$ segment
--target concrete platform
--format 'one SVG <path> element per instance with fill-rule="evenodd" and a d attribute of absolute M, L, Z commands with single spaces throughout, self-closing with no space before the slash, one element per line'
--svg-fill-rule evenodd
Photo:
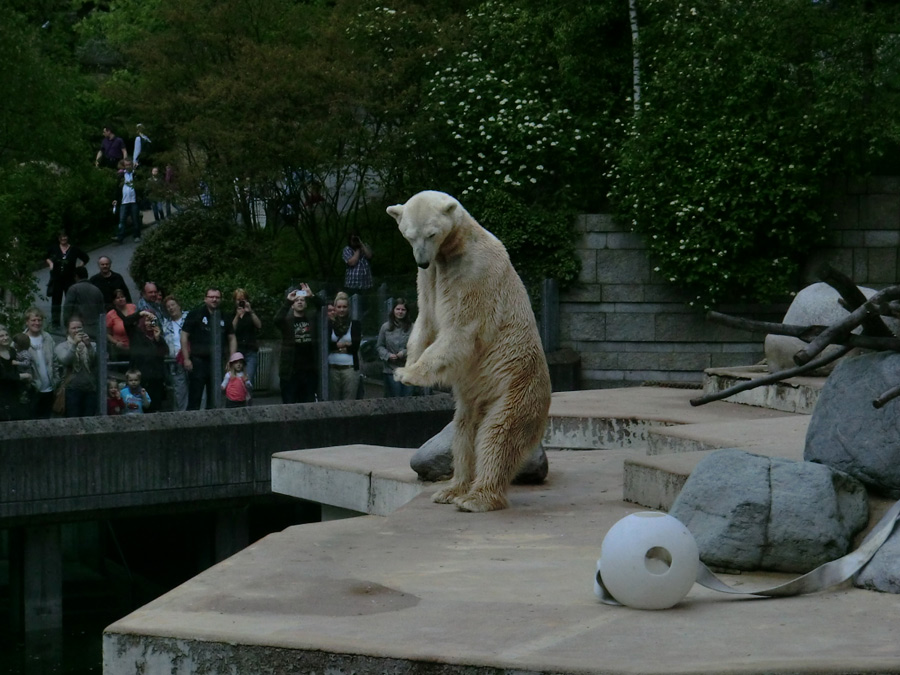
<path fill-rule="evenodd" d="M 571 673 L 888 673 L 900 671 L 899 598 L 844 586 L 815 595 L 783 600 L 750 600 L 725 596 L 695 586 L 685 601 L 671 611 L 649 612 L 600 605 L 591 590 L 602 535 L 620 518 L 639 509 L 620 500 L 623 462 L 638 450 L 614 450 L 596 453 L 552 452 L 550 480 L 543 486 L 512 488 L 510 510 L 471 515 L 429 501 L 430 488 L 387 517 L 369 516 L 291 528 L 264 539 L 109 627 L 104 635 L 104 673 L 294 674 L 413 673 L 417 675 Z M 755 574 L 722 578 L 749 589 L 772 584 L 785 575 Z"/>

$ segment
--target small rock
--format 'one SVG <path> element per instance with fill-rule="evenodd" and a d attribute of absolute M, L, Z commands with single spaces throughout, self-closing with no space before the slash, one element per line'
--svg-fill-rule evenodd
<path fill-rule="evenodd" d="M 436 435 L 424 443 L 414 454 L 410 461 L 410 465 L 422 481 L 438 481 L 450 479 L 453 474 L 453 467 L 451 446 L 455 431 L 455 425 L 452 421 Z M 546 478 L 549 471 L 549 463 L 542 444 L 538 444 L 523 465 L 513 482 L 517 484 L 541 484 Z"/>
<path fill-rule="evenodd" d="M 895 594 L 900 594 L 900 540 L 899 529 L 894 532 L 876 553 L 869 562 L 854 578 L 854 585 L 860 588 Z"/>

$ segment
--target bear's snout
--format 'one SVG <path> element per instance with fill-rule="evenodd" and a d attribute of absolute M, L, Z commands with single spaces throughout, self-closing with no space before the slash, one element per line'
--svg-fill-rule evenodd
<path fill-rule="evenodd" d="M 430 263 L 428 262 L 424 262 L 422 263 L 417 263 L 418 267 L 424 270 L 428 268 Z"/>

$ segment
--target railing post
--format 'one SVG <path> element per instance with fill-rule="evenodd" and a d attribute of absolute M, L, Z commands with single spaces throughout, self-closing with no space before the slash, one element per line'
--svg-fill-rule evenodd
<path fill-rule="evenodd" d="M 98 325 L 99 326 L 96 343 L 96 350 L 98 366 L 97 373 L 99 378 L 97 391 L 98 393 L 98 414 L 105 417 L 108 413 L 106 403 L 107 399 L 108 361 L 109 356 L 108 351 L 108 338 L 106 330 L 105 318 L 105 314 L 100 314 Z"/>
<path fill-rule="evenodd" d="M 221 312 L 217 309 L 212 312 L 211 346 L 210 344 L 211 352 L 209 382 L 208 407 L 214 408 L 218 408 L 222 407 L 222 393 L 219 385 L 224 375 L 222 368 L 222 338 L 222 317 Z"/>
<path fill-rule="evenodd" d="M 541 328 L 541 337 L 545 353 L 559 350 L 560 316 L 558 282 L 554 279 L 544 279 L 542 285 Z"/>
<path fill-rule="evenodd" d="M 319 313 L 319 342 L 318 348 L 319 368 L 319 389 L 322 401 L 328 401 L 330 393 L 329 388 L 328 356 L 328 347 L 330 339 L 330 331 L 328 317 L 327 305 L 323 305 Z"/>

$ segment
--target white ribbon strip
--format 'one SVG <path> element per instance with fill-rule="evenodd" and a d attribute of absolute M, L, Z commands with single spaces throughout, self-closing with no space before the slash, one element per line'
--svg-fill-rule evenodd
<path fill-rule="evenodd" d="M 900 515 L 900 500 L 888 510 L 855 551 L 841 558 L 828 562 L 797 578 L 771 588 L 752 591 L 740 590 L 727 585 L 714 575 L 704 563 L 699 562 L 696 583 L 712 590 L 726 593 L 767 597 L 786 597 L 817 592 L 846 581 L 863 568 L 891 535 Z M 598 593 L 600 600 L 606 604 L 621 606 L 604 586 L 598 569 L 596 577 L 600 592 Z"/>

